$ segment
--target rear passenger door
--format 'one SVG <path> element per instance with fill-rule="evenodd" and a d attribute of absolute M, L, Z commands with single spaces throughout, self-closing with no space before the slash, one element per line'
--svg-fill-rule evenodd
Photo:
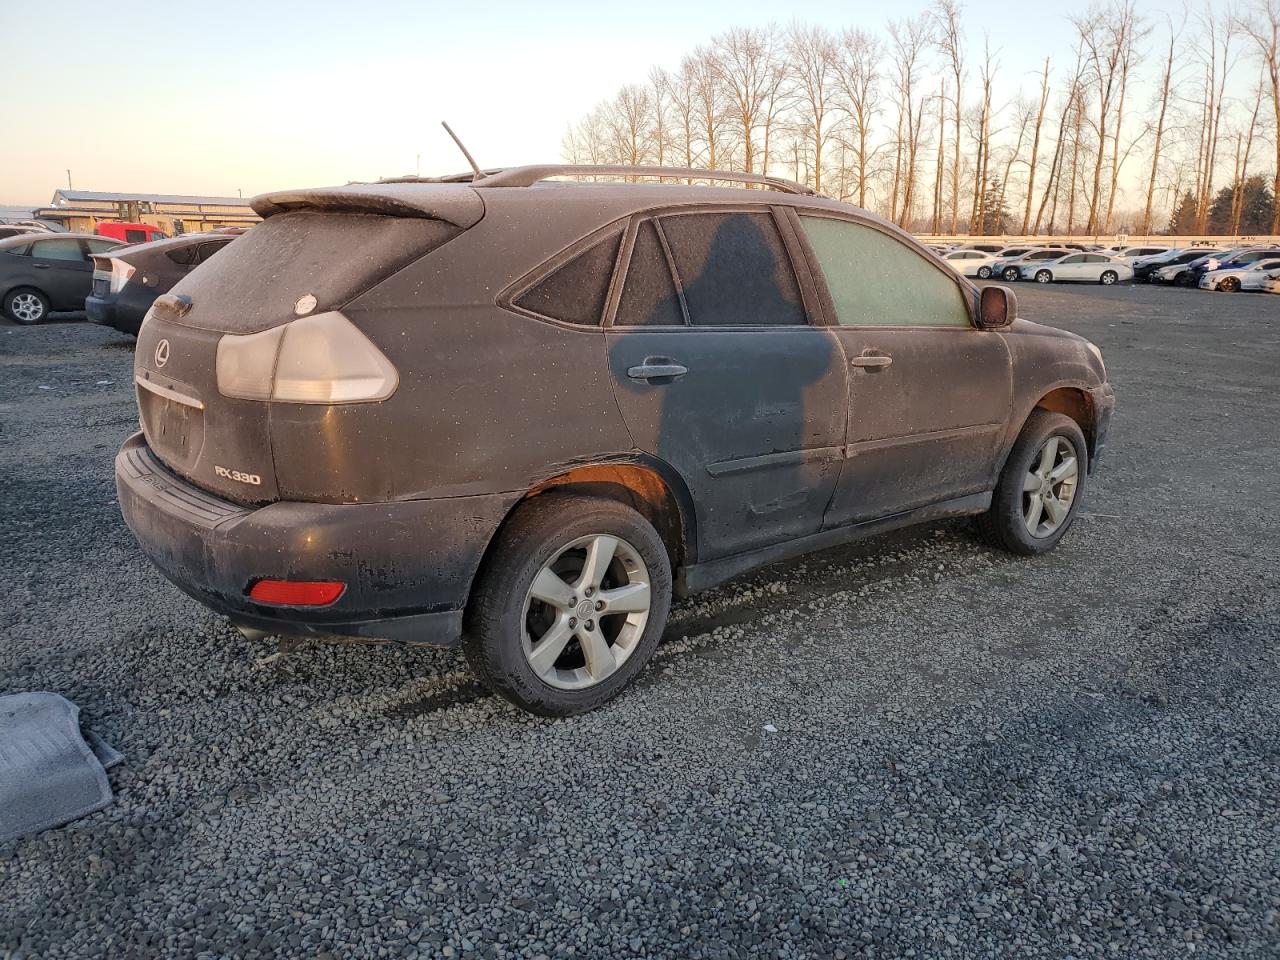
<path fill-rule="evenodd" d="M 798 216 L 799 228 L 810 246 L 826 314 L 848 360 L 849 422 L 841 476 L 825 522 L 829 528 L 875 519 L 991 489 L 1011 404 L 1010 355 L 1000 333 L 975 329 L 970 318 L 970 288 L 899 239 L 869 224 L 815 212 Z"/>
<path fill-rule="evenodd" d="M 670 465 L 684 480 L 694 500 L 699 561 L 713 559 L 817 532 L 836 483 L 846 420 L 846 372 L 838 344 L 830 332 L 809 323 L 812 280 L 793 266 L 794 237 L 788 239 L 769 207 L 753 206 L 742 209 L 695 209 L 641 217 L 631 222 L 624 243 L 625 272 L 612 293 L 606 339 L 614 391 L 636 447 Z"/>
<path fill-rule="evenodd" d="M 92 273 L 91 261 L 81 239 L 74 237 L 58 237 L 34 241 L 31 251 L 31 266 L 38 286 L 50 300 L 51 310 L 79 310 L 84 308 L 84 301 L 90 292 Z"/>

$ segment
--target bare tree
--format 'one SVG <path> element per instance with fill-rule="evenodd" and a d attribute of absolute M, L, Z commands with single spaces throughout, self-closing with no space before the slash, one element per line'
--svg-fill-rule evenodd
<path fill-rule="evenodd" d="M 817 192 L 822 190 L 823 155 L 832 136 L 834 124 L 834 103 L 837 86 L 835 41 L 825 29 L 795 23 L 788 32 L 789 60 L 795 75 L 797 121 L 810 154 L 812 185 Z"/>
<path fill-rule="evenodd" d="M 899 187 L 891 204 L 891 216 L 901 225 L 906 225 L 909 220 L 915 199 L 919 150 L 927 95 L 917 96 L 920 67 L 925 51 L 932 43 L 929 20 L 923 16 L 913 19 L 889 24 L 889 29 L 897 72 L 898 114 L 898 125 L 901 132 L 896 149 L 895 168 L 895 182 Z"/>
<path fill-rule="evenodd" d="M 1097 113 L 1084 118 L 1095 133 L 1094 163 L 1089 201 L 1089 214 L 1085 232 L 1096 234 L 1103 229 L 1102 215 L 1103 172 L 1109 138 L 1114 141 L 1112 156 L 1118 151 L 1118 120 L 1115 116 L 1117 99 L 1123 101 L 1123 90 L 1133 55 L 1134 35 L 1138 20 L 1133 0 L 1113 0 L 1109 5 L 1093 5 L 1083 14 L 1072 19 L 1085 57 L 1087 85 L 1096 97 Z"/>
<path fill-rule="evenodd" d="M 718 75 L 726 100 L 726 111 L 743 150 L 742 168 L 749 173 L 755 171 L 757 156 L 756 144 L 757 130 L 764 125 L 771 91 L 777 84 L 778 37 L 776 27 L 764 28 L 734 28 L 712 40 L 713 57 L 712 64 Z"/>
<path fill-rule="evenodd" d="M 692 88 L 693 114 L 708 168 L 717 169 L 722 155 L 724 146 L 725 112 L 725 101 L 720 72 L 714 52 L 699 46 L 682 64 L 682 71 L 688 75 Z"/>
<path fill-rule="evenodd" d="M 955 0 L 936 0 L 929 14 L 933 17 L 937 43 L 950 68 L 953 82 L 953 124 L 954 136 L 951 161 L 951 230 L 953 234 L 958 232 L 960 185 L 960 160 L 962 149 L 962 98 L 964 75 L 963 35 L 960 26 L 961 15 L 960 6 Z"/>
<path fill-rule="evenodd" d="M 1254 41 L 1264 74 L 1268 79 L 1274 116 L 1273 138 L 1275 150 L 1275 164 L 1273 170 L 1273 195 L 1276 199 L 1271 227 L 1272 234 L 1280 234 L 1280 59 L 1280 0 L 1258 0 L 1253 18 L 1247 22 L 1245 28 L 1250 38 Z"/>
<path fill-rule="evenodd" d="M 861 30 L 851 29 L 844 32 L 840 39 L 835 64 L 840 96 L 839 102 L 848 119 L 844 137 L 853 156 L 858 206 L 866 208 L 867 191 L 879 150 L 871 143 L 872 129 L 879 112 L 879 79 L 883 50 L 877 40 Z"/>
<path fill-rule="evenodd" d="M 982 89 L 981 105 L 974 125 L 974 136 L 976 157 L 973 198 L 970 221 L 970 231 L 975 230 L 985 222 L 985 200 L 988 177 L 991 137 L 991 127 L 993 108 L 993 89 L 996 69 L 998 65 L 991 50 L 988 36 L 984 43 L 984 60 L 980 74 Z"/>
<path fill-rule="evenodd" d="M 1151 159 L 1151 167 L 1142 224 L 1142 234 L 1147 237 L 1151 231 L 1154 198 L 1161 157 L 1161 153 L 1170 98 L 1171 82 L 1175 60 L 1177 32 L 1170 19 L 1169 24 L 1169 43 L 1162 80 L 1157 120 Z"/>
<path fill-rule="evenodd" d="M 1026 192 L 1024 214 L 1020 231 L 1025 235 L 1029 227 L 1039 160 L 1042 127 L 1050 94 L 1050 58 L 1046 57 L 1042 74 L 1041 92 L 1034 127 L 1032 147 L 1028 165 L 1028 178 Z"/>

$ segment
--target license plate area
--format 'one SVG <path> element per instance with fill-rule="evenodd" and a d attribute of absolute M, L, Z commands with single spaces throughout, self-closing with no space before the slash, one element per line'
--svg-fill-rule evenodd
<path fill-rule="evenodd" d="M 193 468 L 199 457 L 204 441 L 204 412 L 202 408 L 156 391 L 149 385 L 139 383 L 137 391 L 143 431 L 149 446 L 164 462 L 181 471 Z"/>

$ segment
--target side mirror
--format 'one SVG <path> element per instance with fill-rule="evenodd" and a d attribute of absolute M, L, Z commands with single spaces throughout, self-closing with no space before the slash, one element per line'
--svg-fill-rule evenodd
<path fill-rule="evenodd" d="M 1017 299 L 1013 291 L 1007 287 L 996 285 L 982 287 L 980 297 L 978 323 L 979 328 L 986 330 L 995 330 L 1008 327 L 1017 317 Z"/>

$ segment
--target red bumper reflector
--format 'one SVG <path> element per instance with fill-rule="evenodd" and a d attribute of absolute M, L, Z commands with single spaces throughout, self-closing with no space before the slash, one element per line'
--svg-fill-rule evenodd
<path fill-rule="evenodd" d="M 249 591 L 249 598 L 261 603 L 290 606 L 323 606 L 335 602 L 345 590 L 345 583 L 329 581 L 293 581 L 273 579 L 262 579 L 254 583 Z"/>

